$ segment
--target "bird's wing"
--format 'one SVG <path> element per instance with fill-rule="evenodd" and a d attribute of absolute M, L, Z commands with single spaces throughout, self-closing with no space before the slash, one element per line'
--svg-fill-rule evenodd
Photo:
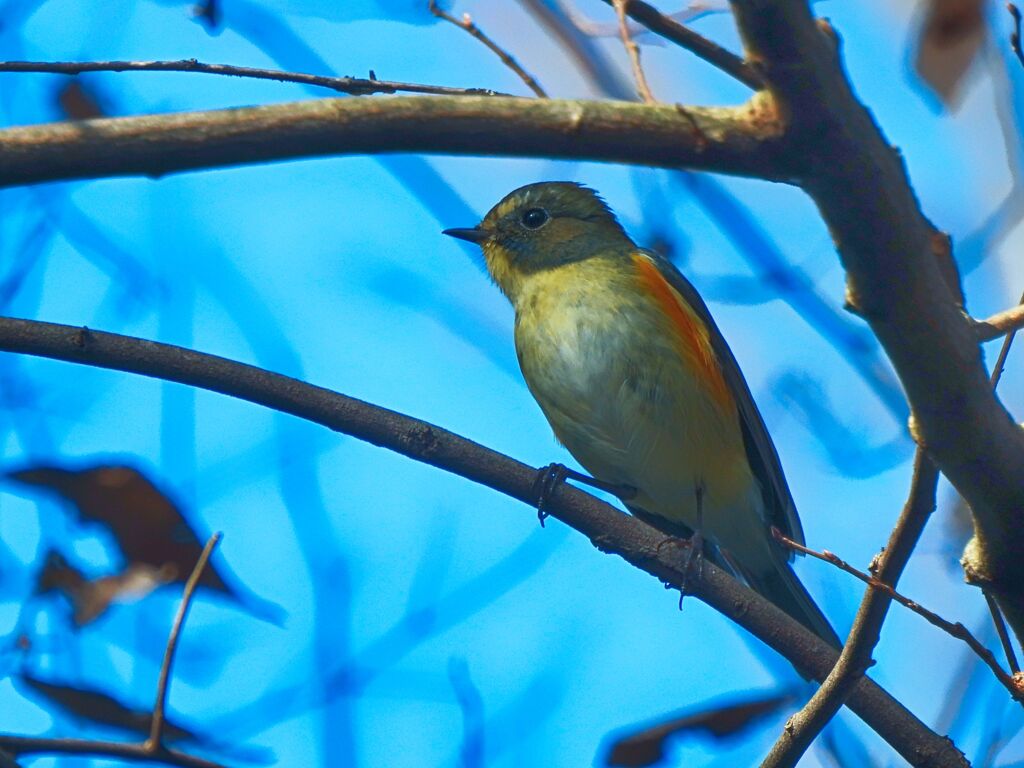
<path fill-rule="evenodd" d="M 788 537 L 800 543 L 804 542 L 803 530 L 777 452 L 743 375 L 726 341 L 717 327 L 706 305 L 692 284 L 667 259 L 648 251 L 642 251 L 656 266 L 660 275 L 683 302 L 691 307 L 707 328 L 711 345 L 719 364 L 724 380 L 738 407 L 745 448 L 753 473 L 761 485 L 768 517 L 766 522 L 777 527 Z"/>

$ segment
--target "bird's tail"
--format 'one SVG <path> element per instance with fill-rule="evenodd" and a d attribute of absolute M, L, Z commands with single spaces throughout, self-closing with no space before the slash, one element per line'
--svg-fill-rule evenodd
<path fill-rule="evenodd" d="M 842 648 L 842 642 L 825 616 L 800 581 L 788 562 L 781 557 L 774 557 L 774 570 L 760 573 L 743 573 L 744 577 L 752 588 L 835 648 Z"/>

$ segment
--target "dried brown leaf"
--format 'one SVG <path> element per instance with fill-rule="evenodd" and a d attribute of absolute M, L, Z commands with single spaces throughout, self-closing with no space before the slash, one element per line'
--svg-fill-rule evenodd
<path fill-rule="evenodd" d="M 927 0 L 925 14 L 918 38 L 915 62 L 915 68 L 919 75 L 936 93 L 947 107 L 956 107 L 964 79 L 982 46 L 987 34 L 984 22 L 985 0 Z"/>
<path fill-rule="evenodd" d="M 72 605 L 75 626 L 81 627 L 99 618 L 113 602 L 129 602 L 143 598 L 157 588 L 170 580 L 173 571 L 169 567 L 156 568 L 149 564 L 137 563 L 130 564 L 122 573 L 104 576 L 93 580 L 87 579 L 81 571 L 69 563 L 61 553 L 51 550 L 46 557 L 44 565 L 37 578 L 38 592 L 57 591 L 63 594 Z"/>
<path fill-rule="evenodd" d="M 635 768 L 652 765 L 664 759 L 668 738 L 687 733 L 704 733 L 717 740 L 727 739 L 740 734 L 760 719 L 777 711 L 794 699 L 790 692 L 750 700 L 720 705 L 682 715 L 674 715 L 661 722 L 617 739 L 612 743 L 607 760 L 608 765 Z"/>
<path fill-rule="evenodd" d="M 81 688 L 44 681 L 28 675 L 22 675 L 20 679 L 36 696 L 59 708 L 68 714 L 94 723 L 146 736 L 149 734 L 152 716 L 150 712 L 133 710 L 117 699 L 103 692 L 93 689 Z M 166 742 L 185 741 L 203 741 L 195 733 L 167 721 L 164 731 Z"/>

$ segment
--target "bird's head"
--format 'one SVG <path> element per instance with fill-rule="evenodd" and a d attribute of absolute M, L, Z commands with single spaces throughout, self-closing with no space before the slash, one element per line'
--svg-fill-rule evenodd
<path fill-rule="evenodd" d="M 572 182 L 543 182 L 524 186 L 510 193 L 489 211 L 477 227 L 445 230 L 445 234 L 479 244 L 483 250 L 488 270 L 499 287 L 513 300 L 524 278 L 532 274 L 596 256 L 631 252 L 635 247 L 603 200 L 591 189 Z"/>

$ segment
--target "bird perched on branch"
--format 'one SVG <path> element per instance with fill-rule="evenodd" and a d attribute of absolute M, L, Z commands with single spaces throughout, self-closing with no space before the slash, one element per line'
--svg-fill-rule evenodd
<path fill-rule="evenodd" d="M 803 531 L 776 451 L 732 353 L 695 288 L 668 261 L 635 245 L 596 192 L 575 183 L 553 182 L 527 185 L 507 195 L 473 228 L 445 230 L 445 234 L 480 244 L 491 276 L 515 308 L 515 345 L 524 378 L 559 440 L 602 487 L 617 492 L 634 514 L 671 534 L 695 535 L 693 551 L 707 550 L 710 556 L 817 635 L 838 648 L 840 641 L 789 565 L 792 554 L 772 538 L 771 527 L 802 543 Z M 567 473 L 557 472 L 547 477 L 559 481 Z"/>

